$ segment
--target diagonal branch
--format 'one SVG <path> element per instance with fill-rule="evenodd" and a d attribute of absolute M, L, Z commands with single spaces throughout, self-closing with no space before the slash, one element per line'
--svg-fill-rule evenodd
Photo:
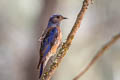
<path fill-rule="evenodd" d="M 84 0 L 81 11 L 80 11 L 78 15 L 75 23 L 70 33 L 67 38 L 66 42 L 62 45 L 62 47 L 59 51 L 53 63 L 52 62 L 52 66 L 51 64 L 49 69 L 50 70 L 48 70 L 45 72 L 44 73 L 42 76 L 41 80 L 50 80 L 52 76 L 61 62 L 63 58 L 66 54 L 72 42 L 72 40 L 73 40 L 75 35 L 79 28 L 81 23 L 86 11 L 91 0 Z"/>
<path fill-rule="evenodd" d="M 120 37 L 120 34 L 119 34 L 115 36 L 114 36 L 111 41 L 104 45 L 100 51 L 97 51 L 99 52 L 95 55 L 97 56 L 94 56 L 94 57 L 91 61 L 82 72 L 81 72 L 72 80 L 77 80 L 88 71 L 91 66 L 98 60 L 98 58 L 102 56 L 106 50 L 112 46 Z"/>

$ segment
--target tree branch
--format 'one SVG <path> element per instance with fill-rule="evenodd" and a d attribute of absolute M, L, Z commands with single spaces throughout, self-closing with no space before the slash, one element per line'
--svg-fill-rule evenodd
<path fill-rule="evenodd" d="M 83 74 L 89 70 L 89 69 L 98 59 L 99 58 L 103 55 L 105 51 L 109 48 L 120 38 L 120 34 L 119 34 L 115 36 L 114 36 L 111 41 L 104 45 L 101 50 L 97 52 L 96 56 L 94 56 L 94 57 L 91 61 L 86 67 L 86 68 L 77 75 L 73 80 L 77 80 L 83 75 L 85 75 Z"/>
<path fill-rule="evenodd" d="M 80 26 L 82 20 L 84 16 L 89 4 L 91 0 L 84 0 L 82 8 L 78 15 L 75 23 L 70 33 L 67 38 L 66 42 L 62 45 L 62 49 L 61 47 L 53 63 L 52 64 L 51 66 L 50 64 L 50 68 L 46 71 L 44 73 L 41 78 L 41 80 L 50 80 L 52 76 L 61 62 L 61 61 L 66 54 L 71 44 L 73 39 L 74 39 L 74 37 Z"/>

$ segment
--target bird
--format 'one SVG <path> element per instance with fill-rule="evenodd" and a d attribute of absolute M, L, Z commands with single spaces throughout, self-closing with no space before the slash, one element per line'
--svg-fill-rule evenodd
<path fill-rule="evenodd" d="M 54 15 L 52 15 L 49 20 L 48 23 L 48 25 L 44 32 L 43 32 L 41 37 L 40 38 L 41 43 L 40 46 L 40 53 L 39 51 L 40 57 L 39 62 L 37 66 L 37 69 L 40 69 L 40 73 L 39 78 L 41 78 L 42 74 L 47 63 L 50 58 L 56 54 L 56 51 L 60 45 L 61 44 L 62 34 L 60 26 L 60 22 L 65 19 L 66 19 L 68 18 L 61 16 L 63 15 L 56 14 Z"/>

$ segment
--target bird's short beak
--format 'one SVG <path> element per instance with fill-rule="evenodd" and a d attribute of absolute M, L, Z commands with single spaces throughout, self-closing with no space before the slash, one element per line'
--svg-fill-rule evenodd
<path fill-rule="evenodd" d="M 63 17 L 63 19 L 69 19 L 67 17 Z"/>

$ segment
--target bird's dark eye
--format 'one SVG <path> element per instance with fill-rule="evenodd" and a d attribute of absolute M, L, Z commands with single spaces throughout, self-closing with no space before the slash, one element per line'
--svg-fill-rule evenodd
<path fill-rule="evenodd" d="M 61 16 L 57 16 L 55 17 L 59 19 L 60 17 Z"/>

